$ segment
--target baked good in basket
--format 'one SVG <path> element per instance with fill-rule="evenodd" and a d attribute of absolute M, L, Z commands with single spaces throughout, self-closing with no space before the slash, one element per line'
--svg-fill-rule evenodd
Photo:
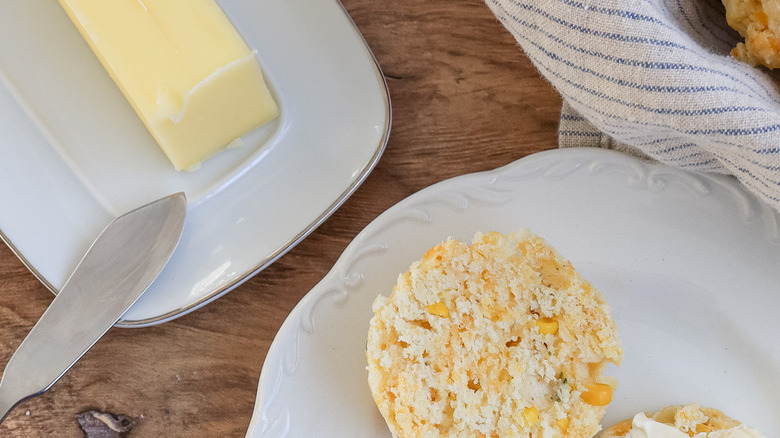
<path fill-rule="evenodd" d="M 731 53 L 735 58 L 753 65 L 763 65 L 772 69 L 780 67 L 780 36 L 774 32 L 780 31 L 780 8 L 775 2 L 748 0 L 722 0 L 726 10 L 726 18 L 729 25 L 740 33 L 746 41 L 738 43 Z"/>

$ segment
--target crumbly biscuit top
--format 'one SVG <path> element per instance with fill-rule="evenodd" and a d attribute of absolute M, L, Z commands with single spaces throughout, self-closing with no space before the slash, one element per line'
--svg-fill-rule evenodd
<path fill-rule="evenodd" d="M 398 281 L 390 297 L 379 296 L 374 303 L 367 348 L 369 381 L 375 401 L 395 436 L 403 438 L 432 437 L 528 437 L 541 438 L 572 437 L 589 438 L 599 430 L 600 419 L 612 389 L 601 381 L 601 370 L 608 360 L 618 364 L 623 357 L 615 326 L 603 297 L 563 258 L 542 239 L 527 230 L 517 234 L 477 233 L 471 245 L 451 239 L 429 249 Z"/>

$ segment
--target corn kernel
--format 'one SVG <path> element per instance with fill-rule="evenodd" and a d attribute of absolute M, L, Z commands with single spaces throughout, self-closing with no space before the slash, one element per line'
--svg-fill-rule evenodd
<path fill-rule="evenodd" d="M 581 398 L 587 403 L 593 406 L 606 406 L 611 402 L 613 394 L 613 390 L 610 385 L 602 383 L 595 383 L 587 386 L 586 391 L 581 394 Z"/>
<path fill-rule="evenodd" d="M 556 421 L 556 424 L 559 429 L 565 434 L 567 433 L 569 425 L 569 420 L 568 418 L 564 418 Z"/>
<path fill-rule="evenodd" d="M 529 407 L 525 407 L 521 413 L 522 419 L 523 417 L 525 428 L 535 424 L 539 421 L 539 412 L 537 408 L 533 406 Z"/>
<path fill-rule="evenodd" d="M 434 315 L 446 318 L 449 318 L 449 311 L 446 305 L 442 301 L 437 303 L 433 304 L 426 307 L 426 311 L 431 314 Z"/>
<path fill-rule="evenodd" d="M 558 333 L 559 325 L 558 321 L 552 318 L 539 318 L 536 322 L 538 329 L 541 334 L 554 334 Z"/>

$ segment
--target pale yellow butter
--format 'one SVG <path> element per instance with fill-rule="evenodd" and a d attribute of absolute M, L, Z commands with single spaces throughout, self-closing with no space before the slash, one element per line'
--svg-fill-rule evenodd
<path fill-rule="evenodd" d="M 214 0 L 58 0 L 177 170 L 194 170 L 204 160 L 228 146 L 232 142 L 278 116 L 279 109 L 264 81 L 261 68 L 256 58 L 219 6 Z"/>

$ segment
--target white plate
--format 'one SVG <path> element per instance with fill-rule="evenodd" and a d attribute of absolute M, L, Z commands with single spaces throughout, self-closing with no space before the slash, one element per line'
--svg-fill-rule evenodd
<path fill-rule="evenodd" d="M 368 47 L 341 5 L 336 0 L 224 0 L 219 3 L 252 49 L 256 49 L 267 80 L 280 105 L 281 117 L 244 138 L 245 146 L 218 154 L 195 173 L 175 171 L 55 0 L 1 0 L 0 25 L 0 235 L 40 280 L 56 293 L 98 232 L 114 217 L 134 207 L 173 192 L 185 191 L 190 205 L 181 244 L 161 276 L 124 317 L 121 326 L 161 323 L 213 300 L 274 261 L 312 231 L 346 200 L 374 167 L 385 147 L 390 126 L 390 106 L 385 81 Z"/>
<path fill-rule="evenodd" d="M 730 178 L 698 175 L 646 163 L 609 150 L 561 149 L 533 155 L 494 171 L 463 176 L 439 183 L 412 196 L 382 214 L 355 238 L 329 273 L 293 310 L 275 338 L 263 365 L 255 410 L 247 437 L 285 438 L 332 437 L 390 438 L 390 434 L 372 400 L 367 383 L 365 347 L 371 304 L 377 294 L 389 294 L 398 276 L 430 246 L 450 236 L 468 240 L 477 231 L 511 232 L 527 226 L 553 244 L 611 303 L 625 349 L 624 364 L 606 371 L 620 380 L 620 386 L 603 422 L 608 425 L 644 410 L 653 410 L 672 404 L 695 402 L 719 408 L 772 437 L 780 436 L 780 320 L 780 292 L 778 214 L 749 195 Z"/>

